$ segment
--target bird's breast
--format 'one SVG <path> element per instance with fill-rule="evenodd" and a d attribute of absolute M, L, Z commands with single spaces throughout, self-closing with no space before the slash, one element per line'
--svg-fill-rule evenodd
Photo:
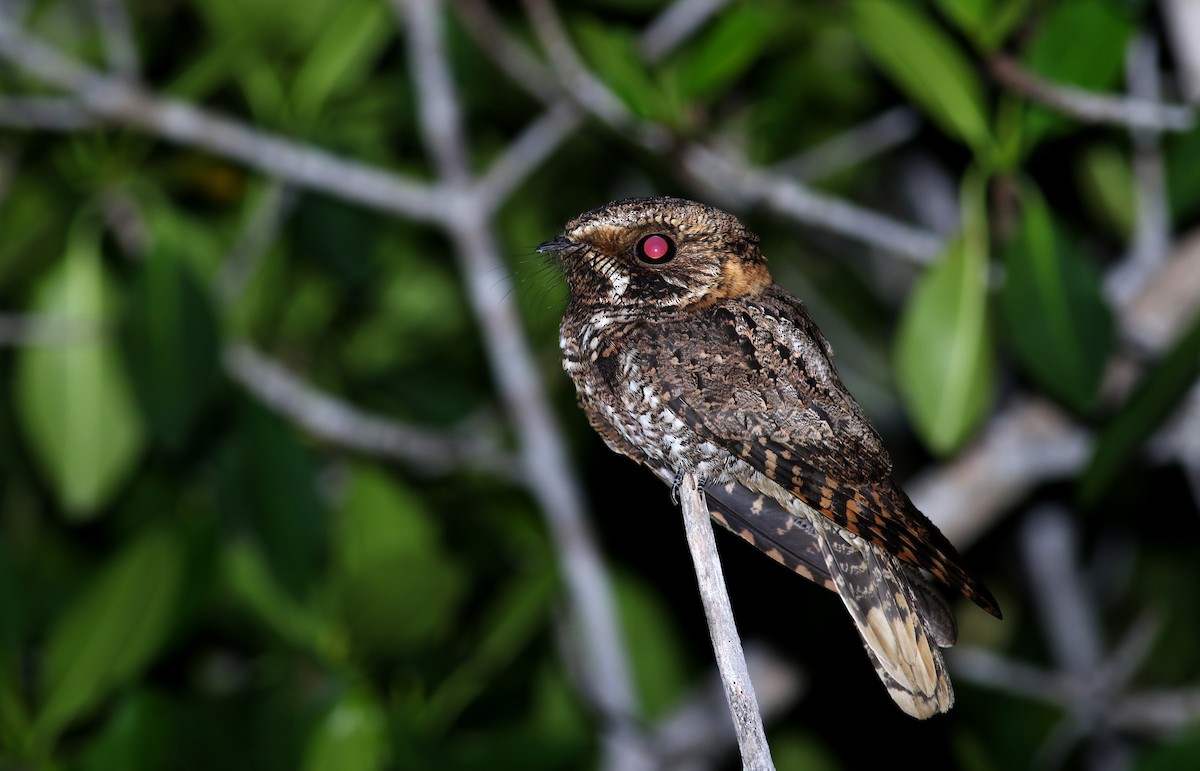
<path fill-rule="evenodd" d="M 729 453 L 702 438 L 670 409 L 664 385 L 630 342 L 635 336 L 627 333 L 617 319 L 600 316 L 582 323 L 564 324 L 560 340 L 564 368 L 573 380 L 581 405 L 610 447 L 656 468 L 674 472 L 682 468 L 693 470 L 708 481 L 724 481 L 727 467 L 734 459 Z M 635 448 L 640 457 L 629 452 L 628 447 Z"/>

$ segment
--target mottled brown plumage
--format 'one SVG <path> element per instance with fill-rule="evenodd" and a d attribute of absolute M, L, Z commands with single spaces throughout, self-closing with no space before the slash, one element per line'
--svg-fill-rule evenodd
<path fill-rule="evenodd" d="M 580 215 L 538 251 L 557 251 L 571 293 L 559 338 L 565 365 L 591 424 L 611 448 L 647 466 L 668 484 L 688 469 L 703 477 L 713 518 L 789 568 L 839 594 L 863 637 L 868 654 L 893 698 L 908 713 L 921 718 L 949 708 L 954 697 L 938 647 L 954 644 L 954 617 L 920 575 L 921 569 L 999 617 L 994 598 L 962 565 L 955 549 L 915 507 L 893 478 L 891 459 L 861 408 L 846 391 L 836 371 L 829 346 L 800 302 L 773 283 L 756 237 L 734 217 L 711 207 L 677 198 L 643 198 L 618 201 Z"/>

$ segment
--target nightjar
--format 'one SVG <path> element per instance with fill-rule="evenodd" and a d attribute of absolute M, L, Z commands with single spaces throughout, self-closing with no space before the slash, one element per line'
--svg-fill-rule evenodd
<path fill-rule="evenodd" d="M 582 214 L 568 222 L 562 234 L 538 247 L 539 252 L 556 251 L 570 291 L 560 339 L 564 368 L 572 378 L 589 421 L 610 448 L 646 466 L 669 485 L 690 469 L 701 479 L 713 519 L 788 568 L 839 594 L 864 642 L 869 659 L 894 700 L 908 714 L 921 719 L 950 708 L 955 698 L 939 648 L 953 645 L 957 634 L 953 615 L 921 571 L 1000 618 L 995 598 L 964 568 L 954 547 L 910 500 L 892 476 L 892 460 L 864 412 L 846 390 L 833 364 L 832 350 L 799 301 L 774 284 L 756 236 L 726 212 L 678 197 L 622 199 Z"/>

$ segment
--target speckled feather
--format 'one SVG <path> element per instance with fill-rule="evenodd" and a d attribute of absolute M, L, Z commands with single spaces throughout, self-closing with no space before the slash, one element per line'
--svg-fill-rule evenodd
<path fill-rule="evenodd" d="M 995 600 L 962 566 L 956 550 L 916 508 L 893 478 L 891 459 L 865 414 L 845 389 L 834 367 L 831 350 L 800 302 L 772 283 L 756 238 L 735 217 L 713 208 L 674 197 L 622 200 L 585 213 L 568 223 L 562 235 L 539 248 L 557 251 L 571 294 L 560 337 L 564 364 L 593 427 L 612 449 L 650 467 L 666 482 L 685 469 L 704 477 L 714 519 L 792 570 L 838 593 L 856 623 L 873 664 L 896 702 L 908 713 L 921 718 L 949 708 L 954 697 L 937 647 L 954 643 L 954 618 L 916 570 L 921 569 L 998 616 Z M 638 260 L 636 245 L 649 234 L 661 234 L 677 246 L 673 260 Z"/>

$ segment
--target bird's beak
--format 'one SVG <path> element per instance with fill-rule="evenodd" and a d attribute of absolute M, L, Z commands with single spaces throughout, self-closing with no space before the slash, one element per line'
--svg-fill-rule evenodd
<path fill-rule="evenodd" d="M 575 245 L 564 234 L 545 242 L 538 246 L 535 251 L 541 253 L 565 250 Z"/>

